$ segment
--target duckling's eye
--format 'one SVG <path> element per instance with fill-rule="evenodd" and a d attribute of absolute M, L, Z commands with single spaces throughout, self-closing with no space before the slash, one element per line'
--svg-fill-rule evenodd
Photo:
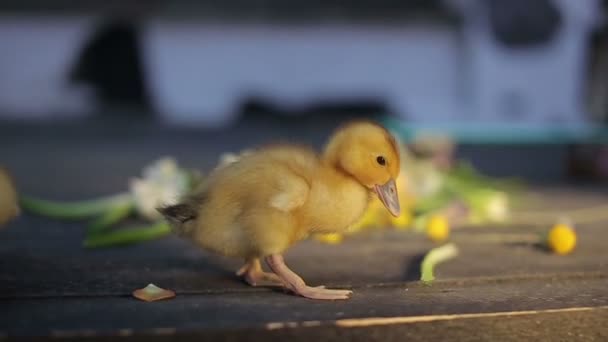
<path fill-rule="evenodd" d="M 382 156 L 378 156 L 376 160 L 377 160 L 378 164 L 382 165 L 382 166 L 386 165 L 386 161 L 384 157 Z"/>

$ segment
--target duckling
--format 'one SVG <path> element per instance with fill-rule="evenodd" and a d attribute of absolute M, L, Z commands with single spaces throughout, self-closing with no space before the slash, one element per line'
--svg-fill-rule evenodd
<path fill-rule="evenodd" d="M 266 146 L 242 155 L 212 172 L 202 187 L 175 205 L 158 208 L 177 235 L 191 240 L 204 249 L 225 256 L 243 258 L 246 264 L 236 273 L 252 286 L 278 284 L 304 298 L 327 300 L 348 299 L 353 291 L 310 286 L 286 265 L 283 255 L 290 247 L 314 233 L 328 233 L 343 232 L 356 223 L 363 214 L 373 196 L 377 196 L 389 212 L 397 218 L 400 214 L 399 199 L 395 181 L 400 171 L 400 158 L 396 140 L 386 129 L 375 123 L 364 121 L 354 121 L 334 131 L 321 154 L 303 146 L 285 145 Z M 264 260 L 273 273 L 263 272 L 260 259 Z"/>

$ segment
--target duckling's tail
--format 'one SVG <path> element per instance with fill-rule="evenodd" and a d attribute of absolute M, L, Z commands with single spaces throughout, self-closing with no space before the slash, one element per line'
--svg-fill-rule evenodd
<path fill-rule="evenodd" d="M 188 237 L 192 235 L 195 227 L 194 223 L 197 217 L 197 211 L 195 207 L 186 203 L 182 203 L 158 208 L 156 209 L 161 213 L 171 226 L 172 230 L 176 235 Z"/>

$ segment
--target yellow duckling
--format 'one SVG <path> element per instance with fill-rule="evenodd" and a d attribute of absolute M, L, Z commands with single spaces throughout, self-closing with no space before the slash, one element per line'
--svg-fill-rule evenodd
<path fill-rule="evenodd" d="M 212 173 L 203 187 L 179 204 L 159 209 L 178 234 L 193 241 L 203 248 L 222 255 L 242 258 L 247 262 L 237 273 L 253 286 L 268 282 L 280 283 L 296 294 L 307 298 L 332 300 L 349 298 L 351 291 L 309 286 L 286 265 L 282 255 L 297 242 L 314 233 L 343 233 L 360 219 L 374 194 L 392 215 L 400 216 L 400 205 L 395 181 L 400 171 L 400 158 L 396 141 L 386 129 L 372 122 L 356 121 L 339 128 L 330 138 L 323 152 L 319 155 L 307 148 L 287 145 L 268 146 L 254 151 Z M 260 259 L 265 260 L 273 273 L 262 272 Z"/>

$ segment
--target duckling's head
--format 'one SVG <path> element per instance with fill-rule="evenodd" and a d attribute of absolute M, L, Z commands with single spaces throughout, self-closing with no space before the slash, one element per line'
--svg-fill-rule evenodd
<path fill-rule="evenodd" d="M 336 168 L 351 176 L 364 186 L 376 193 L 382 202 L 392 215 L 400 216 L 400 208 L 397 189 L 395 181 L 400 171 L 400 161 L 399 150 L 395 138 L 383 127 L 375 123 L 363 121 L 356 121 L 339 128 L 331 137 L 325 149 L 324 160 Z"/>

